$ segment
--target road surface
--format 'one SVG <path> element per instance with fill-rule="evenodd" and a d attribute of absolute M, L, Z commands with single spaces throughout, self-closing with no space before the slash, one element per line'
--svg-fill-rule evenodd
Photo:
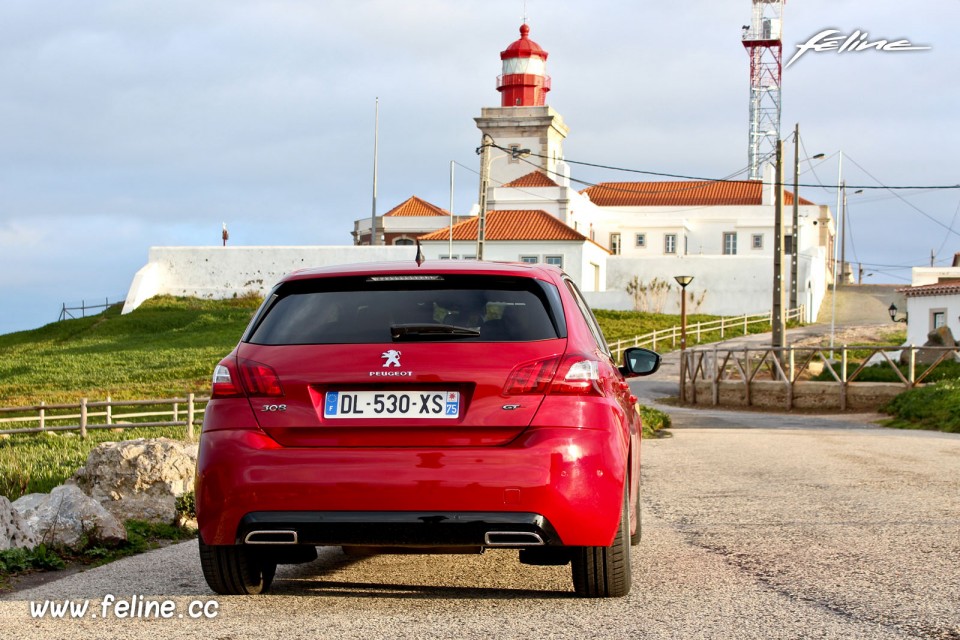
<path fill-rule="evenodd" d="M 529 567 L 518 564 L 515 552 L 491 551 L 479 556 L 378 556 L 358 560 L 343 556 L 338 549 L 322 549 L 318 561 L 299 567 L 281 567 L 271 595 L 254 597 L 218 597 L 208 590 L 201 575 L 195 541 L 180 544 L 7 595 L 0 602 L 0 638 L 270 638 L 765 638 L 921 638 L 960 639 L 960 435 L 886 430 L 864 421 L 868 417 L 779 416 L 753 413 L 672 410 L 677 425 L 672 437 L 643 442 L 643 541 L 634 550 L 634 587 L 627 598 L 597 601 L 574 598 L 568 567 Z M 102 617 L 102 601 L 108 595 L 137 602 L 172 600 L 173 618 L 157 620 Z M 90 603 L 84 619 L 32 618 L 29 609 L 51 599 Z M 204 609 L 215 616 L 190 618 Z"/>

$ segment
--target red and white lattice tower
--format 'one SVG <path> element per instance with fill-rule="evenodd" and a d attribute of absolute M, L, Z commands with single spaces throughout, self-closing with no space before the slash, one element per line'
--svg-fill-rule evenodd
<path fill-rule="evenodd" d="M 762 179 L 763 164 L 775 156 L 777 144 L 780 137 L 782 61 L 782 21 L 784 0 L 752 0 L 753 9 L 751 23 L 743 27 L 742 42 L 750 58 L 750 115 L 748 153 L 749 179 Z"/>

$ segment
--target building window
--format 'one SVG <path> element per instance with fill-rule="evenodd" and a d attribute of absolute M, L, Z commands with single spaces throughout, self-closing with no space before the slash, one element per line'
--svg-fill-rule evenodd
<path fill-rule="evenodd" d="M 611 254 L 616 255 L 621 255 L 621 233 L 611 233 L 609 237 L 609 247 Z"/>
<path fill-rule="evenodd" d="M 931 330 L 935 330 L 946 325 L 946 309 L 932 309 L 930 313 L 931 313 Z"/>
<path fill-rule="evenodd" d="M 753 234 L 752 237 L 752 245 L 751 243 L 752 248 L 756 250 L 763 249 L 763 234 Z"/>
<path fill-rule="evenodd" d="M 544 261 L 546 264 L 556 266 L 563 269 L 563 255 L 549 255 L 544 257 Z"/>
<path fill-rule="evenodd" d="M 737 255 L 737 234 L 734 232 L 723 232 L 723 255 Z"/>
<path fill-rule="evenodd" d="M 646 233 L 636 233 L 636 247 L 641 248 L 646 248 Z"/>
<path fill-rule="evenodd" d="M 520 145 L 518 144 L 511 144 L 507 146 L 510 150 L 510 153 L 508 162 L 511 164 L 515 164 L 520 162 L 520 157 L 519 153 Z"/>
<path fill-rule="evenodd" d="M 521 263 L 532 264 L 538 264 L 539 260 L 538 256 L 532 255 L 521 255 L 519 259 Z"/>
<path fill-rule="evenodd" d="M 414 240 L 409 238 L 402 237 L 400 238 L 396 238 L 393 242 L 394 245 L 399 246 L 410 246 L 414 245 Z"/>
<path fill-rule="evenodd" d="M 677 251 L 677 234 L 664 234 L 664 254 L 675 254 Z"/>

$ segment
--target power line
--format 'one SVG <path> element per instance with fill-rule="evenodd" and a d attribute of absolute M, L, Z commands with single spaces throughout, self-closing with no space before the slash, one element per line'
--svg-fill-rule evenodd
<path fill-rule="evenodd" d="M 755 180 L 733 180 L 729 178 L 712 178 L 626 168 L 574 160 L 565 159 L 565 163 L 608 170 L 686 180 L 709 182 L 719 182 L 753 184 L 759 182 L 766 184 L 776 184 Z M 945 190 L 960 189 L 960 184 L 948 185 L 899 185 L 895 186 L 878 184 L 880 185 L 845 185 L 849 189 L 906 190 L 926 189 L 933 190 Z M 822 184 L 801 184 L 797 186 L 812 188 L 828 188 Z M 509 153 L 513 150 L 494 144 L 490 146 Z M 550 157 L 541 154 L 529 153 L 530 156 L 546 159 Z M 738 171 L 735 176 L 743 171 Z M 590 186 L 598 186 L 594 184 Z"/>

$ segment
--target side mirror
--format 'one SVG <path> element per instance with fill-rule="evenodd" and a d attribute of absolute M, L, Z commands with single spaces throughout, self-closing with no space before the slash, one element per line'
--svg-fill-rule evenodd
<path fill-rule="evenodd" d="M 623 356 L 624 358 L 624 364 L 620 369 L 624 376 L 628 377 L 637 376 L 644 376 L 653 374 L 658 370 L 661 364 L 661 356 L 652 350 L 636 347 L 625 349 Z"/>

